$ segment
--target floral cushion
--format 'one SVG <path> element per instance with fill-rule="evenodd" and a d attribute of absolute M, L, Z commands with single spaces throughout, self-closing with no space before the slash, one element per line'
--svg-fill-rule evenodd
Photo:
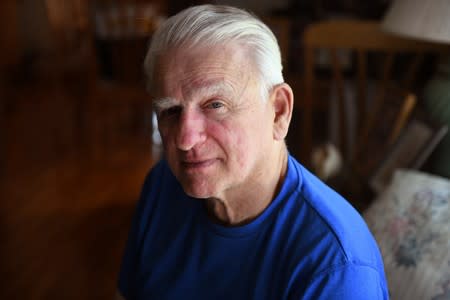
<path fill-rule="evenodd" d="M 400 299 L 421 300 L 428 299 L 433 300 L 450 299 L 450 180 L 415 171 L 405 170 L 397 170 L 394 174 L 391 183 L 366 212 L 364 216 L 378 243 L 382 253 L 391 296 L 393 300 Z"/>

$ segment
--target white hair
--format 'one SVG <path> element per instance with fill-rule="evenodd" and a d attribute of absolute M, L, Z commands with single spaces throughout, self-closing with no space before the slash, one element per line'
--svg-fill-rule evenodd
<path fill-rule="evenodd" d="M 171 49 L 198 46 L 213 46 L 236 42 L 245 47 L 252 56 L 253 63 L 260 78 L 263 98 L 267 98 L 268 91 L 275 85 L 283 82 L 281 55 L 277 41 L 271 30 L 259 19 L 246 11 L 234 7 L 208 4 L 191 7 L 182 11 L 166 20 L 155 32 L 145 59 L 144 65 L 148 86 L 152 89 L 155 64 L 159 56 Z"/>

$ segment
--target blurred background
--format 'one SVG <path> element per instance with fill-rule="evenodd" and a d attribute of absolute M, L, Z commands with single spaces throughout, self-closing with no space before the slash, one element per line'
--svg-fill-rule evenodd
<path fill-rule="evenodd" d="M 76 0 L 2 0 L 0 4 L 0 248 L 1 281 L 0 297 L 6 299 L 110 299 L 114 296 L 117 273 L 132 214 L 145 175 L 160 155 L 160 147 L 152 118 L 151 101 L 146 93 L 141 67 L 149 39 L 159 23 L 167 17 L 190 5 L 209 2 L 198 0 L 152 0 L 148 1 Z M 379 21 L 391 1 L 386 0 L 367 1 L 359 0 L 285 0 L 281 1 L 231 0 L 213 2 L 235 5 L 252 10 L 262 17 L 283 17 L 292 24 L 288 38 L 289 42 L 286 69 L 301 87 L 303 65 L 301 35 L 307 24 L 324 19 L 349 17 Z M 289 138 L 292 153 L 296 156 L 299 146 L 295 136 L 299 126 L 295 115 Z M 296 98 L 302 98 L 302 88 L 296 87 Z"/>

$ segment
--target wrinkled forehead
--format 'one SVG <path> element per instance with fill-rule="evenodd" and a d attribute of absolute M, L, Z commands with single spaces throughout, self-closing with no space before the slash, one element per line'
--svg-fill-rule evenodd
<path fill-rule="evenodd" d="M 204 98 L 208 99 L 212 98 L 229 99 L 229 100 L 234 98 L 233 96 L 240 92 L 242 95 L 243 91 L 237 90 L 235 86 L 230 85 L 223 81 L 213 80 L 209 81 L 197 82 L 191 86 L 183 92 L 183 100 L 177 97 L 176 93 L 158 97 L 152 99 L 153 101 L 153 105 L 157 113 L 161 111 L 170 107 L 178 105 L 183 102 L 196 102 L 192 99 L 197 99 L 199 101 Z"/>
<path fill-rule="evenodd" d="M 231 45 L 201 46 L 182 48 L 181 47 L 173 48 L 159 55 L 156 62 L 154 72 L 154 81 L 152 85 L 160 94 L 172 90 L 176 87 L 208 88 L 212 86 L 220 88 L 229 88 L 252 80 L 255 76 L 254 67 L 246 49 L 237 45 Z"/>

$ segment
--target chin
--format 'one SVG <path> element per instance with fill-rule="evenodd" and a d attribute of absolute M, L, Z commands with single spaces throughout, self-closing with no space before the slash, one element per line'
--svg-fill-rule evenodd
<path fill-rule="evenodd" d="M 189 196 L 193 198 L 202 199 L 207 199 L 213 197 L 211 193 L 208 193 L 200 191 L 189 189 L 184 189 L 185 193 Z"/>
<path fill-rule="evenodd" d="M 215 188 L 211 186 L 206 185 L 197 183 L 198 184 L 192 183 L 183 183 L 182 181 L 182 186 L 185 193 L 190 197 L 204 199 L 213 197 L 218 193 L 215 193 Z"/>

